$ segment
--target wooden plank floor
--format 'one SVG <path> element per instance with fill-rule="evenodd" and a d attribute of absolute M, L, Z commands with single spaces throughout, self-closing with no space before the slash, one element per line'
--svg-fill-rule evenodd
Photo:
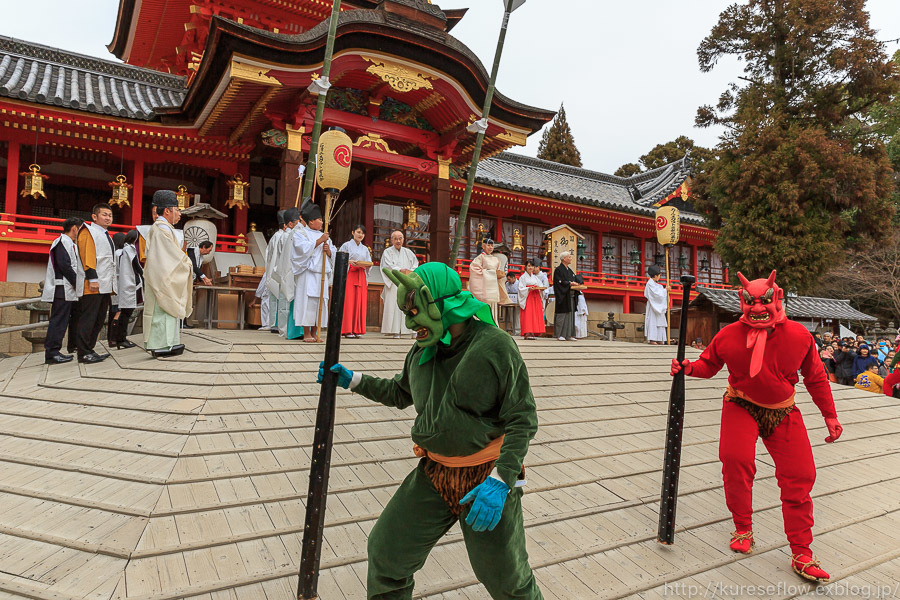
<path fill-rule="evenodd" d="M 314 380 L 323 347 L 285 341 L 269 333 L 245 331 L 192 331 L 184 336 L 189 351 L 179 360 L 153 361 L 139 349 L 114 352 L 112 359 L 97 365 L 43 366 L 40 354 L 0 361 L 0 599 L 290 599 L 295 595 L 318 388 Z M 546 599 L 651 598 L 674 596 L 761 597 L 747 586 L 771 585 L 764 597 L 791 599 L 811 589 L 790 572 L 773 464 L 760 443 L 755 492 L 757 552 L 743 557 L 726 551 L 731 523 L 723 499 L 717 444 L 724 373 L 710 381 L 689 380 L 676 546 L 661 547 L 655 538 L 668 392 L 671 349 L 622 343 L 519 341 L 538 403 L 540 428 L 528 456 L 529 483 L 523 503 L 530 559 Z M 805 391 L 798 392 L 817 462 L 815 551 L 836 577 L 832 593 L 900 591 L 900 549 L 895 540 L 900 520 L 900 403 L 852 388 L 834 388 L 845 435 L 837 445 L 824 445 L 825 427 Z M 365 598 L 367 534 L 398 485 L 415 464 L 409 434 L 414 412 L 392 410 L 340 390 L 319 590 L 324 600 Z M 439 542 L 417 579 L 416 599 L 487 599 L 470 568 L 458 526 Z M 375 336 L 343 341 L 343 363 L 355 370 L 390 377 L 401 364 L 411 342 Z"/>

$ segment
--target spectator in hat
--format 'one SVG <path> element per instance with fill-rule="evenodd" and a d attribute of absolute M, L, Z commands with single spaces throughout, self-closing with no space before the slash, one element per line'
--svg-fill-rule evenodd
<path fill-rule="evenodd" d="M 869 354 L 869 347 L 865 344 L 861 344 L 853 362 L 853 376 L 854 380 L 860 374 L 866 371 L 870 365 L 875 365 L 877 370 L 878 363 L 877 358 Z"/>

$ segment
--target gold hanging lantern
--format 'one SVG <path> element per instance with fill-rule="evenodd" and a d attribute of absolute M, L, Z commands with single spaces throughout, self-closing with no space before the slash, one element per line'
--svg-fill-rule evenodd
<path fill-rule="evenodd" d="M 524 250 L 523 237 L 520 232 L 519 228 L 515 228 L 513 233 L 512 240 L 512 251 L 520 251 Z"/>
<path fill-rule="evenodd" d="M 120 208 L 127 206 L 129 206 L 129 191 L 133 186 L 127 183 L 127 178 L 122 173 L 116 177 L 114 181 L 108 183 L 111 189 L 111 197 L 108 202 L 109 206 L 116 206 Z"/>
<path fill-rule="evenodd" d="M 481 245 L 487 234 L 487 231 L 483 223 L 479 223 L 477 227 L 475 243 L 476 247 L 478 247 Z"/>
<path fill-rule="evenodd" d="M 228 199 L 226 204 L 227 208 L 236 208 L 240 209 L 247 208 L 248 204 L 246 200 L 246 189 L 251 184 L 244 182 L 240 173 L 236 173 L 231 180 L 225 181 L 228 188 Z"/>
<path fill-rule="evenodd" d="M 177 188 L 176 197 L 178 204 L 179 209 L 183 210 L 189 206 L 191 199 L 193 195 L 187 191 L 186 186 L 180 184 Z"/>
<path fill-rule="evenodd" d="M 385 237 L 384 244 L 384 248 L 386 249 L 390 247 L 391 245 L 390 237 L 388 236 L 389 237 Z"/>
<path fill-rule="evenodd" d="M 676 207 L 663 206 L 656 211 L 656 225 L 657 237 L 659 244 L 666 246 L 676 245 L 679 240 L 680 232 L 680 212 Z"/>
<path fill-rule="evenodd" d="M 346 187 L 349 181 L 353 143 L 350 137 L 342 130 L 333 129 L 322 134 L 319 139 L 316 177 L 317 185 L 327 192 L 336 195 Z"/>
<path fill-rule="evenodd" d="M 550 234 L 547 234 L 545 238 L 545 253 L 549 256 L 552 252 L 552 238 Z"/>
<path fill-rule="evenodd" d="M 19 174 L 25 176 L 25 185 L 19 194 L 23 197 L 32 196 L 35 200 L 39 197 L 47 198 L 43 191 L 43 181 L 50 178 L 40 172 L 40 166 L 36 164 L 31 164 L 28 171 Z"/>
<path fill-rule="evenodd" d="M 417 215 L 418 213 L 418 209 L 413 201 L 414 200 L 410 200 L 405 208 L 406 216 L 406 221 L 404 225 L 405 228 L 416 229 L 418 225 Z"/>

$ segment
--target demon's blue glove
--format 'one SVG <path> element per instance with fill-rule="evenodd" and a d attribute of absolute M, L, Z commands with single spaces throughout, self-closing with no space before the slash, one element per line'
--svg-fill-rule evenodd
<path fill-rule="evenodd" d="M 344 389 L 348 389 L 351 383 L 353 375 L 353 371 L 347 369 L 338 363 L 334 365 L 329 370 L 338 374 L 338 385 Z M 324 361 L 322 361 L 319 366 L 317 379 L 317 383 L 321 384 L 324 378 Z"/>
<path fill-rule="evenodd" d="M 485 481 L 474 488 L 461 500 L 459 504 L 465 504 L 474 501 L 466 518 L 466 523 L 472 527 L 474 531 L 481 532 L 486 530 L 492 531 L 500 521 L 505 501 L 510 491 L 507 484 L 493 477 L 488 477 Z"/>

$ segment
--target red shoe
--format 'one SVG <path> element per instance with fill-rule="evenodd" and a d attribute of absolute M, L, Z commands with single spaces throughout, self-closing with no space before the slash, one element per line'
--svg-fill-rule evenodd
<path fill-rule="evenodd" d="M 793 554 L 791 563 L 792 568 L 796 573 L 805 579 L 819 583 L 828 583 L 830 580 L 830 575 L 820 568 L 820 563 L 815 558 L 805 554 Z"/>
<path fill-rule="evenodd" d="M 752 529 L 744 532 L 740 532 L 736 531 L 732 533 L 732 538 L 730 544 L 730 549 L 735 552 L 747 554 L 751 553 L 755 544 Z"/>

